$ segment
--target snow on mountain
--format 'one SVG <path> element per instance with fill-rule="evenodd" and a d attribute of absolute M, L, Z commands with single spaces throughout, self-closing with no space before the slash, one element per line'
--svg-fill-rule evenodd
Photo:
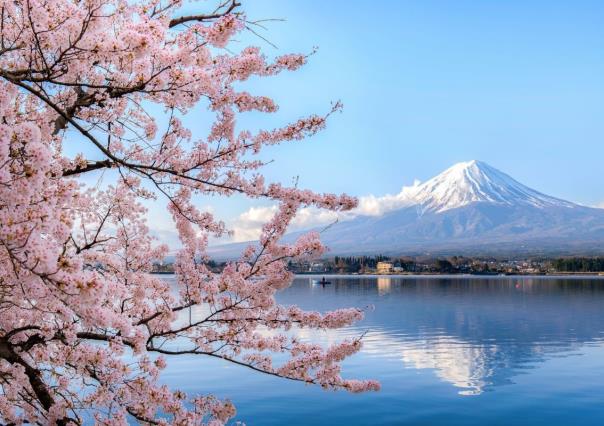
<path fill-rule="evenodd" d="M 456 164 L 428 181 L 405 188 L 391 200 L 391 206 L 379 215 L 359 215 L 349 220 L 342 220 L 322 233 L 322 240 L 330 249 L 332 254 L 417 254 L 424 253 L 457 254 L 541 254 L 545 253 L 572 254 L 604 253 L 604 210 L 584 206 L 543 194 L 520 183 L 508 175 L 480 161 L 471 161 Z M 241 251 L 246 243 L 225 245 L 212 250 L 215 255 L 225 258 Z M 291 242 L 303 233 L 295 232 L 285 236 L 284 241 Z"/>
<path fill-rule="evenodd" d="M 415 204 L 422 206 L 422 211 L 440 212 L 461 207 L 476 202 L 485 202 L 508 205 L 528 205 L 538 207 L 576 207 L 576 204 L 545 195 L 518 182 L 508 175 L 480 161 L 473 160 L 468 162 L 457 163 L 437 176 L 417 186 L 406 188 L 410 205 Z"/>

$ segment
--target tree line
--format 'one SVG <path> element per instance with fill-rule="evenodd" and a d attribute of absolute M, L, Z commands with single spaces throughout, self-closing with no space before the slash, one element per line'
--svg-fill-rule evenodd
<path fill-rule="evenodd" d="M 560 258 L 553 261 L 552 265 L 554 269 L 560 272 L 599 272 L 604 271 L 604 257 L 574 257 L 572 258 Z"/>

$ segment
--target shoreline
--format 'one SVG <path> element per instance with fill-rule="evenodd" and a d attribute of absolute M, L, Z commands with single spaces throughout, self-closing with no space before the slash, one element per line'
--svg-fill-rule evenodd
<path fill-rule="evenodd" d="M 604 272 L 570 272 L 548 273 L 520 273 L 516 274 L 480 273 L 432 273 L 428 272 L 408 273 L 376 274 L 378 273 L 339 273 L 327 272 L 323 273 L 319 272 L 304 272 L 293 274 L 297 277 L 310 277 L 315 276 L 338 277 L 395 277 L 450 277 L 494 278 L 517 277 L 521 278 L 528 277 L 575 277 L 598 278 L 604 279 Z M 154 275 L 174 275 L 175 272 L 159 271 L 150 273 Z"/>

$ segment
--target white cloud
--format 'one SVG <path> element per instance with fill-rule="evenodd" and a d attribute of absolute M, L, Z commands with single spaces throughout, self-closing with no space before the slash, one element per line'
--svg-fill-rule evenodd
<path fill-rule="evenodd" d="M 410 204 L 411 197 L 416 188 L 420 185 L 420 181 L 415 179 L 412 186 L 404 186 L 399 193 L 394 195 L 388 194 L 381 196 L 368 195 L 359 198 L 359 206 L 351 212 L 353 216 L 365 215 L 370 216 L 380 216 L 390 211 L 392 211 Z"/>
<path fill-rule="evenodd" d="M 313 207 L 301 209 L 298 213 L 290 226 L 290 231 L 306 229 L 329 224 L 339 220 L 348 220 L 358 216 L 379 216 L 410 204 L 410 197 L 420 182 L 416 179 L 412 186 L 402 188 L 400 192 L 394 195 L 388 194 L 381 196 L 369 195 L 360 197 L 358 207 L 351 211 L 340 213 L 318 209 Z M 259 237 L 262 227 L 277 211 L 277 205 L 261 207 L 252 207 L 241 214 L 233 221 L 230 227 L 233 231 L 232 242 L 240 242 L 254 240 Z"/>
<path fill-rule="evenodd" d="M 592 207 L 598 208 L 600 208 L 604 209 L 604 201 L 601 202 L 596 204 Z"/>
<path fill-rule="evenodd" d="M 339 219 L 339 214 L 335 212 L 313 208 L 303 208 L 298 213 L 292 222 L 291 227 L 299 229 L 303 229 L 324 224 L 332 223 Z"/>
<path fill-rule="evenodd" d="M 238 216 L 231 228 L 233 232 L 232 241 L 237 242 L 248 241 L 257 239 L 261 232 L 262 226 L 277 212 L 277 205 L 264 207 L 252 207 Z"/>
<path fill-rule="evenodd" d="M 290 225 L 289 231 L 296 231 L 329 225 L 337 221 L 349 220 L 358 216 L 380 216 L 388 212 L 408 205 L 411 195 L 420 182 L 416 180 L 412 186 L 403 187 L 398 194 L 388 194 L 381 196 L 370 195 L 359 197 L 359 206 L 352 211 L 339 213 L 310 207 L 301 209 Z M 232 232 L 232 236 L 216 239 L 210 238 L 210 245 L 232 242 L 252 241 L 258 239 L 263 225 L 271 219 L 277 211 L 277 205 L 259 206 L 252 207 L 240 214 L 233 220 L 227 222 L 227 226 Z M 149 223 L 151 234 L 163 243 L 168 245 L 172 253 L 181 246 L 175 227 L 169 214 L 165 209 L 159 209 L 149 204 Z M 202 210 L 214 213 L 211 206 L 205 206 Z"/>
<path fill-rule="evenodd" d="M 248 241 L 257 239 L 261 232 L 262 226 L 274 216 L 278 209 L 276 205 L 263 207 L 252 207 L 238 216 L 231 227 L 233 234 L 232 241 L 237 242 Z M 292 222 L 289 229 L 291 231 L 306 229 L 336 221 L 339 215 L 335 212 L 312 208 L 303 208 L 298 213 Z"/>

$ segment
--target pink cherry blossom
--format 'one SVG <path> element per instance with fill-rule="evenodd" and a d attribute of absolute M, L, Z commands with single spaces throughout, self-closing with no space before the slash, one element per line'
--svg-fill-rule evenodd
<path fill-rule="evenodd" d="M 330 114 L 342 108 L 338 102 L 323 115 L 312 115 L 274 129 L 255 132 L 237 128 L 239 114 L 249 111 L 272 113 L 279 108 L 271 98 L 241 90 L 242 83 L 252 77 L 267 77 L 304 66 L 308 55 L 283 55 L 271 61 L 255 46 L 233 53 L 228 42 L 247 27 L 237 1 L 226 1 L 215 11 L 183 16 L 180 0 L 40 0 L 16 1 L 0 0 L 0 307 L 0 424 L 79 424 L 126 425 L 133 421 L 164 425 L 223 424 L 235 415 L 234 404 L 208 395 L 189 395 L 159 383 L 162 372 L 175 356 L 185 354 L 212 357 L 256 371 L 324 387 L 358 392 L 380 388 L 376 381 L 343 379 L 339 363 L 361 349 L 361 338 L 347 340 L 328 347 L 298 341 L 291 328 L 326 329 L 345 327 L 362 318 L 361 309 L 342 309 L 322 314 L 276 303 L 275 293 L 291 284 L 288 260 L 319 255 L 325 251 L 316 232 L 300 237 L 293 245 L 280 242 L 300 207 L 311 206 L 338 211 L 353 208 L 357 200 L 345 195 L 323 194 L 264 181 L 260 154 L 266 146 L 304 139 L 323 129 Z M 236 194 L 274 200 L 280 208 L 263 228 L 259 246 L 251 246 L 219 274 L 207 268 L 209 238 L 229 233 L 224 223 L 195 205 L 199 195 L 228 196 Z M 183 246 L 176 255 L 176 289 L 149 271 L 167 255 L 167 248 L 150 236 L 144 200 L 165 199 Z M 201 104 L 215 117 L 207 135 L 193 134 L 181 118 Z M 114 184 L 86 187 L 77 178 L 103 170 Z M 79 155 L 68 157 L 62 147 L 67 144 L 82 148 Z M 162 109 L 166 114 L 150 114 L 151 106 Z M 286 356 L 283 362 L 275 363 L 272 355 Z"/>

